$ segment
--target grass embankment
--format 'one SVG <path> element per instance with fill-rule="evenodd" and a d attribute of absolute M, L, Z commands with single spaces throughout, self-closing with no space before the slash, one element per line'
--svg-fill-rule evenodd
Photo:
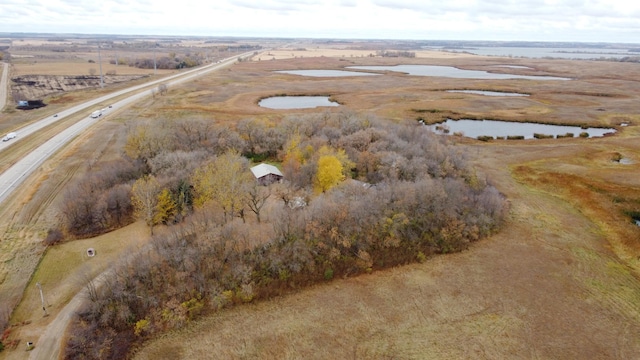
<path fill-rule="evenodd" d="M 640 331 L 636 318 L 620 308 L 634 309 L 627 304 L 637 300 L 637 281 L 602 244 L 607 242 L 607 227 L 596 227 L 581 214 L 583 210 L 572 208 L 570 185 L 558 181 L 574 178 L 552 175 L 559 190 L 549 184 L 541 191 L 535 183 L 523 179 L 521 184 L 494 175 L 507 165 L 524 166 L 524 176 L 530 167 L 538 178 L 559 171 L 550 165 L 539 170 L 531 160 L 561 156 L 549 150 L 567 143 L 562 141 L 538 150 L 527 148 L 521 158 L 513 157 L 513 150 L 529 142 L 488 143 L 493 150 L 479 152 L 495 171 L 490 177 L 511 200 L 513 208 L 510 224 L 503 232 L 463 253 L 432 259 L 426 263 L 335 282 L 293 295 L 224 312 L 185 330 L 167 335 L 140 354 L 141 358 L 186 358 L 193 354 L 224 358 L 257 357 L 327 357 L 332 354 L 371 357 L 391 356 L 449 358 L 473 357 L 572 358 L 630 358 L 640 352 L 640 347 L 634 335 Z M 559 71 L 561 76 L 584 77 L 585 81 L 568 81 L 561 84 L 525 82 L 532 95 L 528 99 L 506 100 L 467 96 L 447 100 L 438 89 L 468 86 L 469 80 L 413 79 L 399 76 L 376 80 L 375 86 L 367 79 L 313 81 L 289 76 L 270 76 L 264 69 L 293 67 L 316 68 L 328 59 L 306 59 L 284 65 L 268 62 L 240 64 L 222 76 L 210 76 L 175 92 L 183 98 L 166 103 L 166 108 L 149 107 L 141 117 L 152 117 L 180 105 L 170 116 L 192 116 L 234 123 L 234 119 L 255 115 L 276 120 L 284 115 L 252 106 L 256 98 L 278 91 L 297 92 L 311 87 L 335 94 L 353 111 L 365 110 L 392 118 L 416 119 L 417 114 L 409 109 L 455 109 L 462 114 L 525 120 L 566 121 L 571 124 L 615 125 L 624 120 L 634 120 L 628 114 L 637 112 L 637 96 L 631 81 L 615 80 L 629 70 L 624 64 L 584 62 L 511 59 L 503 61 Z M 605 140 L 612 149 L 640 143 L 627 132 Z M 584 92 L 592 86 L 600 86 L 627 97 L 590 96 Z M 605 300 L 617 284 L 621 284 L 617 291 L 628 294 L 624 302 L 591 301 L 595 296 Z M 620 183 L 632 179 L 621 164 L 608 164 L 624 172 L 610 171 L 609 175 Z M 509 86 L 475 82 L 474 87 L 485 89 L 518 89 L 522 83 L 509 82 Z M 569 174 L 580 166 L 562 168 Z M 622 149 L 622 154 L 633 159 L 633 153 Z M 380 300 L 377 307 L 366 299 Z M 500 59 L 482 60 L 499 64 Z"/>
<path fill-rule="evenodd" d="M 531 142 L 473 146 L 471 153 L 496 186 L 508 196 L 512 205 L 508 224 L 503 231 L 461 253 L 435 257 L 425 263 L 405 266 L 348 279 L 341 279 L 290 295 L 225 311 L 155 339 L 136 354 L 136 359 L 210 358 L 231 359 L 254 358 L 374 358 L 397 357 L 410 359 L 477 358 L 628 358 L 640 352 L 640 344 L 634 334 L 640 330 L 640 285 L 633 271 L 607 248 L 610 232 L 628 225 L 625 219 L 618 219 L 606 227 L 591 218 L 605 213 L 589 214 L 576 196 L 591 196 L 589 188 L 572 190 L 573 181 L 585 182 L 591 178 L 575 166 L 581 164 L 583 169 L 598 172 L 611 166 L 609 175 L 617 173 L 616 164 L 609 164 L 606 150 L 615 140 L 609 138 L 599 142 L 584 143 L 577 139 L 559 146 Z M 541 179 L 559 168 L 582 175 L 572 177 L 553 177 L 548 181 Z M 622 150 L 630 156 L 638 156 L 634 149 Z"/>
<path fill-rule="evenodd" d="M 20 322 L 33 319 L 35 314 L 42 312 L 39 292 L 35 284 L 40 283 L 46 295 L 46 303 L 50 311 L 62 308 L 87 282 L 116 262 L 123 252 L 133 253 L 149 240 L 149 228 L 142 222 L 137 222 L 123 228 L 92 238 L 72 241 L 48 248 L 25 291 L 23 300 L 14 312 L 13 321 Z M 87 256 L 87 248 L 93 248 L 96 255 L 92 257 Z"/>

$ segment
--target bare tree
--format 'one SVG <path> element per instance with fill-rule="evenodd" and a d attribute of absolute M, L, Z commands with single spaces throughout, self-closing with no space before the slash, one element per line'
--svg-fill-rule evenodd
<path fill-rule="evenodd" d="M 152 176 L 145 176 L 135 182 L 132 188 L 132 202 L 137 216 L 146 222 L 150 229 L 151 234 L 153 235 L 154 217 L 155 219 L 157 208 L 158 198 L 161 188 L 157 180 Z"/>
<path fill-rule="evenodd" d="M 251 186 L 250 186 L 248 191 L 248 195 L 246 199 L 246 203 L 250 210 L 256 214 L 257 219 L 258 223 L 261 223 L 261 216 L 260 218 L 261 211 L 271 194 L 269 186 L 261 186 L 256 182 Z"/>

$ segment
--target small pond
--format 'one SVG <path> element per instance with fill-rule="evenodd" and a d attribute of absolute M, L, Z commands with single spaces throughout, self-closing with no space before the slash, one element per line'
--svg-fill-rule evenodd
<path fill-rule="evenodd" d="M 333 107 L 340 106 L 337 102 L 330 101 L 329 96 L 276 96 L 263 99 L 259 101 L 258 105 L 262 107 L 273 109 L 296 109 L 313 108 L 326 106 Z"/>
<path fill-rule="evenodd" d="M 333 70 L 283 70 L 281 71 L 277 71 L 275 72 L 297 75 L 313 77 L 339 77 L 362 76 L 375 76 L 382 75 L 375 73 L 359 72 L 355 71 Z"/>
<path fill-rule="evenodd" d="M 448 119 L 447 121 L 437 124 L 429 125 L 430 129 L 436 133 L 443 134 L 453 134 L 458 133 L 471 138 L 477 138 L 481 136 L 487 136 L 505 138 L 511 136 L 524 136 L 525 139 L 533 139 L 535 134 L 542 134 L 556 137 L 560 134 L 560 137 L 570 134 L 577 138 L 583 132 L 589 133 L 589 137 L 600 137 L 606 134 L 615 132 L 615 129 L 609 128 L 588 128 L 584 129 L 578 126 L 550 125 L 546 124 L 485 120 L 467 120 L 469 119 L 456 120 Z"/>
<path fill-rule="evenodd" d="M 447 90 L 447 92 L 454 93 L 464 93 L 481 95 L 490 96 L 495 96 L 502 97 L 500 96 L 522 97 L 526 97 L 530 95 L 521 93 L 505 92 L 489 91 L 477 90 Z"/>
<path fill-rule="evenodd" d="M 448 66 L 422 65 L 397 65 L 393 66 L 350 66 L 346 68 L 375 71 L 391 71 L 402 72 L 411 75 L 422 76 L 443 77 L 467 79 L 517 79 L 540 80 L 571 80 L 570 78 L 547 76 L 533 76 L 509 74 L 493 73 L 477 70 L 466 70 Z"/>

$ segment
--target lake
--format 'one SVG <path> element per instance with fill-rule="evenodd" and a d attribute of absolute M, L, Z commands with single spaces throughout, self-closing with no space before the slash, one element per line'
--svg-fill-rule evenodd
<path fill-rule="evenodd" d="M 363 76 L 378 76 L 382 74 L 362 72 L 351 71 L 337 70 L 282 70 L 280 71 L 276 71 L 274 72 L 283 73 L 297 75 L 315 77 L 340 77 Z"/>
<path fill-rule="evenodd" d="M 397 65 L 393 66 L 349 66 L 348 69 L 354 69 L 376 71 L 392 71 L 405 73 L 409 75 L 422 76 L 442 77 L 466 79 L 516 79 L 539 80 L 571 80 L 570 78 L 547 76 L 535 76 L 495 73 L 479 70 L 467 70 L 449 66 L 425 65 Z"/>
<path fill-rule="evenodd" d="M 611 128 L 591 128 L 583 129 L 577 126 L 552 125 L 535 123 L 515 122 L 488 120 L 471 120 L 467 119 L 457 120 L 448 119 L 447 121 L 438 124 L 428 125 L 430 129 L 436 133 L 453 135 L 455 133 L 461 133 L 464 137 L 477 138 L 481 136 L 503 137 L 512 136 L 523 136 L 527 139 L 533 139 L 535 134 L 553 135 L 555 137 L 559 135 L 563 136 L 571 132 L 575 138 L 584 132 L 588 133 L 590 137 L 600 137 L 610 133 L 615 133 L 616 130 Z M 442 131 L 448 128 L 448 132 Z"/>
<path fill-rule="evenodd" d="M 265 108 L 276 109 L 298 109 L 322 107 L 328 106 L 333 108 L 340 105 L 336 102 L 330 101 L 329 96 L 276 96 L 263 99 L 259 101 L 258 105 Z"/>
<path fill-rule="evenodd" d="M 452 49 L 434 47 L 430 49 L 451 52 L 463 52 L 485 56 L 514 57 L 537 58 L 550 58 L 573 59 L 589 60 L 590 59 L 613 58 L 618 59 L 630 56 L 640 56 L 639 52 L 628 51 L 632 48 L 617 49 L 607 48 L 590 48 L 546 47 L 472 47 L 467 47 Z"/>

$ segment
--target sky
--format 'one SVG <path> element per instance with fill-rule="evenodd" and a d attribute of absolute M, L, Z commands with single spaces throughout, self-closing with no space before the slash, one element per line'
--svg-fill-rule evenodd
<path fill-rule="evenodd" d="M 174 35 L 305 38 L 452 40 L 549 41 L 640 43 L 640 1 L 636 0 L 412 0 L 217 0 L 210 1 L 188 0 L 3 0 L 0 6 L 0 32 L 21 32 L 140 35 Z"/>

